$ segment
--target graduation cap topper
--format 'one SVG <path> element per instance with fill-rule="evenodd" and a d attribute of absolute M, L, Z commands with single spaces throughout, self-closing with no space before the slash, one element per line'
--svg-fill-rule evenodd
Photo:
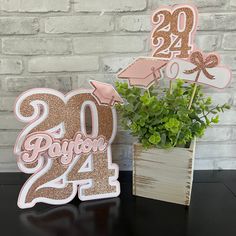
<path fill-rule="evenodd" d="M 123 103 L 123 100 L 117 92 L 112 85 L 105 83 L 100 82 L 93 80 L 91 80 L 90 83 L 94 88 L 92 94 L 97 101 L 101 104 L 112 106 L 116 103 Z"/>
<path fill-rule="evenodd" d="M 130 86 L 137 86 L 144 87 L 146 88 L 151 86 L 151 85 L 159 80 L 161 76 L 161 70 L 167 63 L 166 61 L 155 59 L 157 58 L 147 57 L 141 57 L 137 59 L 126 68 L 123 70 L 118 74 L 118 78 L 127 79 L 128 79 Z"/>

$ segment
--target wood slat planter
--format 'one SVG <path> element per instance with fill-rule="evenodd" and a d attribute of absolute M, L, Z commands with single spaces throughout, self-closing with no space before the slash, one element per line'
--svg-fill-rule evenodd
<path fill-rule="evenodd" d="M 139 196 L 185 205 L 190 205 L 193 176 L 194 159 L 195 153 L 196 139 L 191 143 L 190 148 L 179 148 L 179 147 L 168 150 L 164 149 L 150 149 L 146 150 L 142 148 L 141 144 L 134 144 L 133 151 L 133 194 Z"/>

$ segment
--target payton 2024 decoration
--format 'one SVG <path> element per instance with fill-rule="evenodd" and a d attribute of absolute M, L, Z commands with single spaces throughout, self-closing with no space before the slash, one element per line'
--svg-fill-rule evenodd
<path fill-rule="evenodd" d="M 89 81 L 93 89 L 89 90 L 83 90 L 79 89 L 71 92 L 66 95 L 52 89 L 40 88 L 32 89 L 22 94 L 18 99 L 15 106 L 15 112 L 17 119 L 28 124 L 19 135 L 16 143 L 14 152 L 17 156 L 17 162 L 19 169 L 23 172 L 31 175 L 22 188 L 18 198 L 18 206 L 21 208 L 29 208 L 40 202 L 56 205 L 64 204 L 70 202 L 78 192 L 78 196 L 80 200 L 88 200 L 115 197 L 120 194 L 120 185 L 117 179 L 119 170 L 117 165 L 112 163 L 112 159 L 111 144 L 116 134 L 117 126 L 117 120 L 114 105 L 123 101 L 111 85 L 95 81 Z M 87 131 L 86 120 L 86 109 L 89 109 L 91 114 L 91 128 L 90 132 Z"/>

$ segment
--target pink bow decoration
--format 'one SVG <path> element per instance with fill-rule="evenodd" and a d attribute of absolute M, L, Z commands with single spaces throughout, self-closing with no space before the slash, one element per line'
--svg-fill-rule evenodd
<path fill-rule="evenodd" d="M 137 59 L 126 68 L 123 70 L 118 74 L 118 78 L 124 79 L 128 79 L 130 86 L 138 86 L 147 88 L 149 87 L 162 76 L 160 71 L 167 63 L 166 61 L 160 60 L 154 57 L 141 57 Z"/>
<path fill-rule="evenodd" d="M 222 89 L 228 86 L 231 80 L 232 76 L 231 70 L 224 66 L 219 65 L 219 57 L 215 54 L 203 55 L 201 52 L 197 51 L 192 53 L 190 57 L 190 61 L 188 61 L 176 58 L 170 61 L 167 65 L 165 69 L 165 74 L 170 80 L 179 78 L 184 80 L 188 82 L 192 82 L 200 84 L 208 85 L 215 88 Z"/>
<path fill-rule="evenodd" d="M 92 94 L 99 103 L 100 104 L 112 106 L 116 103 L 123 103 L 123 100 L 111 84 L 104 83 L 92 80 L 91 79 L 90 83 L 94 88 Z"/>

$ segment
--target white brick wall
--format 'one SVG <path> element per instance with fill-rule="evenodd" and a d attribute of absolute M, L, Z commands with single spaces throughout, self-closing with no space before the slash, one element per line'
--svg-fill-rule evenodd
<path fill-rule="evenodd" d="M 0 171 L 17 171 L 13 151 L 13 145 L 19 130 L 25 125 L 15 120 L 12 110 L 15 99 L 21 92 L 34 87 L 49 87 L 66 92 L 79 86 L 89 87 L 88 80 L 93 79 L 113 83 L 115 79 L 115 74 L 123 68 L 138 56 L 150 54 L 150 45 L 149 34 L 151 30 L 150 18 L 151 14 L 158 6 L 176 3 L 194 3 L 199 7 L 200 15 L 200 25 L 196 40 L 197 46 L 206 51 L 218 50 L 222 57 L 222 61 L 230 66 L 233 70 L 233 74 L 236 75 L 236 0 L 145 0 L 72 0 L 0 0 L 0 114 Z M 221 116 L 221 122 L 208 130 L 203 138 L 198 141 L 195 168 L 200 169 L 236 169 L 236 81 L 229 88 L 221 93 L 211 89 L 206 89 L 207 94 L 211 95 L 216 103 L 222 103 L 227 102 L 232 104 L 232 109 Z M 122 170 L 131 170 L 132 145 L 133 139 L 130 135 L 120 129 L 113 146 L 114 160 L 119 164 Z"/>
<path fill-rule="evenodd" d="M 5 74 L 18 74 L 22 73 L 23 68 L 22 61 L 21 59 L 15 58 L 1 58 L 0 61 L 0 74 L 4 75 Z"/>
<path fill-rule="evenodd" d="M 102 60 L 103 71 L 109 73 L 116 73 L 121 70 L 125 68 L 128 64 L 132 63 L 133 60 L 135 60 L 135 57 L 114 57 L 108 56 L 110 57 L 104 57 Z"/>
<path fill-rule="evenodd" d="M 152 30 L 151 22 L 150 19 L 150 15 L 127 15 L 120 17 L 119 26 L 119 27 L 121 31 L 136 32 L 147 32 Z"/>
<path fill-rule="evenodd" d="M 236 15 L 236 12 L 227 12 L 223 13 L 206 13 L 200 14 L 199 19 L 199 29 L 205 31 L 209 31 L 207 30 L 213 31 L 218 31 L 216 30 L 225 31 L 235 30 L 236 28 L 236 24 L 233 23 L 235 19 Z"/>
<path fill-rule="evenodd" d="M 85 15 L 81 16 L 68 16 L 50 17 L 46 19 L 45 20 L 45 32 L 51 34 L 75 33 L 88 33 L 105 32 L 109 32 L 113 30 L 114 28 L 114 23 L 113 16 L 107 15 L 101 16 L 97 15 L 87 16 L 89 15 Z"/>
<path fill-rule="evenodd" d="M 99 0 L 95 1 L 81 0 L 74 0 L 75 4 L 75 10 L 79 12 L 127 12 L 140 11 L 145 10 L 147 4 L 147 0 L 118 0 L 120 1 L 114 0 Z"/>
<path fill-rule="evenodd" d="M 0 17 L 0 35 L 24 35 L 37 34 L 39 31 L 39 22 L 38 18 L 32 17 L 19 17 L 3 16 L 5 17 Z"/>
<path fill-rule="evenodd" d="M 69 0 L 21 0 L 0 0 L 1 10 L 7 12 L 64 12 L 68 11 L 70 7 L 69 2 Z"/>
<path fill-rule="evenodd" d="M 57 75 L 55 76 L 45 76 L 15 77 L 6 77 L 2 82 L 2 90 L 8 92 L 23 92 L 33 87 L 48 87 L 56 89 L 61 91 L 65 91 L 66 92 L 71 90 L 72 88 L 72 82 L 73 76 L 66 75 L 62 76 L 61 75 Z M 4 97 L 3 96 L 2 102 L 6 98 L 9 100 L 9 97 Z M 5 100 L 3 104 L 7 105 Z"/>
<path fill-rule="evenodd" d="M 221 39 L 221 35 L 217 34 L 213 34 L 205 35 L 207 34 L 202 34 L 198 33 L 200 34 L 196 35 L 196 45 L 204 51 L 210 51 L 210 52 L 214 51 L 218 51 L 219 47 L 220 49 Z"/>
<path fill-rule="evenodd" d="M 207 8 L 223 7 L 227 1 L 228 0 L 207 0 L 209 1 L 201 0 L 175 0 L 174 3 L 176 4 L 180 4 L 193 3 L 199 8 Z M 150 0 L 150 6 L 151 6 L 153 10 L 154 8 L 155 10 L 156 6 L 161 6 L 166 4 L 169 5 L 173 4 L 173 0 Z M 204 11 L 206 9 L 200 9 Z M 231 0 L 233 1 L 235 0 Z"/>
<path fill-rule="evenodd" d="M 76 54 L 81 54 L 100 53 L 125 53 L 140 52 L 144 50 L 144 46 L 145 38 L 141 36 L 94 36 L 90 37 L 83 37 L 75 38 L 73 41 L 74 50 Z"/>
<path fill-rule="evenodd" d="M 72 50 L 71 47 L 71 41 L 70 39 L 62 38 L 17 38 L 13 37 L 15 38 L 6 38 L 2 39 L 2 53 L 8 55 L 38 55 L 43 54 L 45 55 L 70 54 Z"/>
<path fill-rule="evenodd" d="M 88 71 L 94 71 L 98 70 L 99 66 L 98 61 L 98 57 L 94 56 L 65 56 L 61 57 L 57 56 L 59 57 L 41 57 L 33 58 L 29 59 L 28 64 L 28 68 L 29 72 L 35 73 L 52 72 L 69 72 Z"/>

